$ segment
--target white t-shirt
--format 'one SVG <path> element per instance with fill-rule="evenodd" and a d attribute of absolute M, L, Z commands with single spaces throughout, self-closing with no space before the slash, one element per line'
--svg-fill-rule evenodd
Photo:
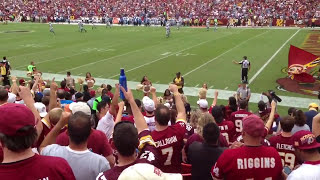
<path fill-rule="evenodd" d="M 96 129 L 101 131 L 106 134 L 107 138 L 108 138 L 108 140 L 112 137 L 112 133 L 114 128 L 114 124 L 115 125 L 113 116 L 109 113 L 109 110 L 106 115 L 99 120 L 98 124 Z"/>
<path fill-rule="evenodd" d="M 146 122 L 150 131 L 154 131 L 155 129 L 155 116 L 144 116 Z"/>
<path fill-rule="evenodd" d="M 320 161 L 315 161 L 313 162 L 306 162 L 303 164 L 297 169 L 293 171 L 292 172 L 288 177 L 287 180 L 319 180 L 320 178 Z"/>

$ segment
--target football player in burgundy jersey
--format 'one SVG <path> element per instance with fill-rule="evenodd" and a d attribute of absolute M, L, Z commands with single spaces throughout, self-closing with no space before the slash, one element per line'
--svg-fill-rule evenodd
<path fill-rule="evenodd" d="M 117 180 L 123 170 L 124 170 L 128 167 L 138 163 L 147 163 L 152 164 L 158 167 L 162 164 L 160 154 L 156 148 L 145 120 L 133 97 L 132 93 L 130 89 L 126 92 L 124 88 L 121 87 L 126 99 L 130 104 L 133 115 L 135 119 L 135 125 L 128 121 L 121 121 L 121 118 L 124 104 L 123 102 L 119 103 L 119 110 L 116 120 L 116 124 L 114 128 L 112 146 L 116 149 L 117 153 L 118 161 L 117 165 L 111 169 L 101 173 L 97 176 L 97 180 Z"/>
<path fill-rule="evenodd" d="M 278 152 L 282 159 L 282 162 L 283 166 L 287 166 L 291 168 L 292 170 L 297 164 L 297 159 L 294 152 L 295 151 L 293 145 L 292 136 L 291 131 L 294 126 L 294 121 L 293 117 L 289 116 L 286 116 L 281 119 L 280 123 L 282 130 L 283 131 L 279 134 L 270 138 L 270 142 L 272 147 L 276 148 Z"/>
<path fill-rule="evenodd" d="M 249 103 L 245 100 L 240 100 L 239 105 L 239 110 L 237 111 L 232 113 L 230 119 L 234 124 L 236 129 L 236 133 L 234 137 L 232 138 L 236 139 L 236 138 L 241 135 L 243 127 L 242 126 L 242 120 L 243 118 L 248 116 L 252 114 L 251 112 L 246 111 L 248 104 Z"/>
<path fill-rule="evenodd" d="M 272 147 L 261 146 L 261 139 L 265 133 L 265 126 L 262 120 L 258 116 L 254 115 L 247 116 L 243 120 L 243 130 L 242 134 L 244 141 L 244 145 L 238 148 L 225 150 L 211 170 L 212 177 L 215 179 L 235 179 L 239 180 L 254 179 L 260 179 L 277 180 L 282 178 L 282 171 L 283 167 L 282 165 L 281 158 L 276 150 Z"/>
<path fill-rule="evenodd" d="M 228 143 L 230 143 L 234 141 L 233 136 L 234 138 L 235 132 L 236 134 L 234 123 L 231 121 L 226 121 L 223 117 L 223 111 L 221 107 L 219 106 L 214 106 L 212 110 L 212 115 L 214 118 L 220 130 L 220 132 L 226 139 Z"/>
<path fill-rule="evenodd" d="M 160 168 L 163 172 L 170 173 L 181 173 L 182 152 L 183 144 L 183 139 L 185 135 L 186 127 L 185 128 L 186 116 L 185 109 L 180 94 L 176 85 L 170 84 L 169 90 L 173 93 L 177 110 L 177 117 L 176 124 L 171 126 L 167 126 L 170 119 L 170 111 L 167 107 L 163 105 L 159 105 L 156 109 L 155 113 L 156 125 L 156 130 L 151 133 L 152 137 L 156 143 L 157 149 L 159 149 L 162 155 L 164 162 Z"/>

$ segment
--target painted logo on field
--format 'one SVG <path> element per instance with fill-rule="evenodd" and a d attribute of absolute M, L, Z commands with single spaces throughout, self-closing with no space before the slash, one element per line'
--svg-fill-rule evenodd
<path fill-rule="evenodd" d="M 315 96 L 319 95 L 320 85 L 320 31 L 310 31 L 302 45 L 301 49 L 296 47 L 292 46 L 290 48 L 288 63 L 288 67 L 282 68 L 282 72 L 287 75 L 287 77 L 278 79 L 276 82 L 279 84 L 278 89 L 284 91 L 288 91 L 306 95 Z"/>

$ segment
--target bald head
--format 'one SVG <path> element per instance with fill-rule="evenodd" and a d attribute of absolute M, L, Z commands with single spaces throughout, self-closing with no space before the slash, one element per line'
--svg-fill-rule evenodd
<path fill-rule="evenodd" d="M 66 94 L 64 90 L 60 89 L 58 89 L 57 93 L 57 97 L 60 99 L 65 99 Z"/>
<path fill-rule="evenodd" d="M 91 132 L 91 126 L 90 117 L 86 114 L 84 112 L 78 111 L 72 115 L 68 122 L 68 132 L 70 139 L 71 142 L 78 145 L 86 142 Z"/>

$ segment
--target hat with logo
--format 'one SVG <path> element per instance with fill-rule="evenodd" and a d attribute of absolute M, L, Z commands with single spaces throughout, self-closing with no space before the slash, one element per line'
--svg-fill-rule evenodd
<path fill-rule="evenodd" d="M 139 163 L 125 169 L 120 175 L 118 179 L 119 180 L 132 180 L 130 179 L 139 180 L 182 180 L 182 176 L 181 174 L 163 173 L 161 170 L 150 164 L 144 163 Z"/>
<path fill-rule="evenodd" d="M 35 103 L 34 104 L 35 108 L 36 108 L 40 115 L 41 118 L 42 116 L 42 118 L 46 116 L 47 114 L 46 107 L 43 103 L 37 102 Z"/>
<path fill-rule="evenodd" d="M 303 150 L 319 148 L 320 147 L 320 143 L 317 142 L 316 139 L 315 135 L 313 134 L 309 131 L 302 130 L 297 132 L 292 136 L 292 137 L 294 144 L 293 144 L 295 148 L 301 149 Z"/>
<path fill-rule="evenodd" d="M 243 127 L 243 131 L 247 133 L 249 135 L 253 137 L 262 137 L 264 135 L 265 131 L 265 126 L 261 118 L 255 115 L 251 115 L 246 117 L 242 119 Z"/>
<path fill-rule="evenodd" d="M 6 135 L 11 136 L 15 136 L 24 135 L 26 134 L 19 134 L 18 130 L 26 126 L 35 126 L 35 118 L 31 110 L 24 105 L 17 104 L 13 103 L 11 103 L 0 106 L 0 112 L 1 116 L 0 117 L 0 132 Z"/>
<path fill-rule="evenodd" d="M 142 99 L 143 106 L 145 110 L 149 112 L 153 112 L 155 110 L 155 106 L 154 101 L 147 96 L 143 96 L 145 97 Z"/>
<path fill-rule="evenodd" d="M 206 99 L 201 99 L 197 101 L 197 103 L 200 107 L 201 108 L 205 109 L 208 108 L 208 103 Z"/>

